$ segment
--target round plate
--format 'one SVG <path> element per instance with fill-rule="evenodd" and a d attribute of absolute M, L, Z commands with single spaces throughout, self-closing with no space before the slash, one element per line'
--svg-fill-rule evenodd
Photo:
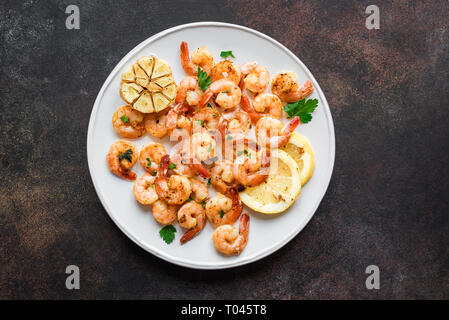
<path fill-rule="evenodd" d="M 106 211 L 121 230 L 138 245 L 160 258 L 179 265 L 200 269 L 224 269 L 254 262 L 276 251 L 286 244 L 301 231 L 312 217 L 325 193 L 331 178 L 335 154 L 335 141 L 332 117 L 325 97 L 314 77 L 302 62 L 284 46 L 264 34 L 242 26 L 213 22 L 204 22 L 183 25 L 169 29 L 151 37 L 136 47 L 121 60 L 111 73 L 100 90 L 94 105 L 89 123 L 87 145 L 88 165 L 95 189 Z M 303 189 L 302 193 L 296 202 L 288 211 L 278 215 L 266 215 L 251 213 L 251 218 L 248 244 L 240 256 L 232 257 L 225 257 L 216 252 L 212 242 L 213 229 L 210 224 L 194 239 L 181 246 L 179 240 L 183 232 L 178 225 L 175 241 L 168 246 L 159 236 L 160 225 L 152 218 L 151 209 L 138 204 L 132 194 L 132 183 L 117 177 L 109 171 L 105 158 L 111 144 L 121 138 L 116 135 L 111 124 L 112 115 L 118 107 L 125 104 L 119 96 L 119 85 L 122 72 L 141 56 L 153 54 L 169 62 L 177 83 L 186 76 L 182 69 L 179 56 L 180 41 L 186 41 L 192 49 L 205 45 L 213 54 L 218 62 L 222 51 L 232 50 L 239 64 L 250 61 L 256 61 L 268 67 L 271 77 L 283 70 L 295 71 L 301 85 L 308 79 L 312 81 L 316 91 L 308 98 L 316 98 L 320 101 L 318 107 L 313 114 L 313 120 L 307 124 L 302 124 L 296 129 L 311 140 L 316 156 L 316 169 L 313 177 Z M 135 142 L 139 148 L 154 139 L 147 134 Z M 145 172 L 137 163 L 133 169 L 139 176 Z"/>

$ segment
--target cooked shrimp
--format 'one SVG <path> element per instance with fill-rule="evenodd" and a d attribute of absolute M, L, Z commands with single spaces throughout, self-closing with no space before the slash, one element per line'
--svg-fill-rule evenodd
<path fill-rule="evenodd" d="M 211 170 L 211 176 L 210 181 L 211 183 L 217 191 L 223 194 L 228 194 L 233 186 L 234 179 L 233 172 L 233 162 L 226 160 L 220 160 L 215 162 L 214 166 Z"/>
<path fill-rule="evenodd" d="M 159 143 L 152 142 L 143 146 L 140 152 L 139 157 L 139 161 L 142 167 L 147 171 L 155 175 L 155 172 L 157 172 L 160 162 L 163 156 L 167 153 L 165 147 Z"/>
<path fill-rule="evenodd" d="M 140 111 L 134 109 L 130 106 L 126 105 L 127 106 L 122 106 L 113 114 L 112 121 L 113 127 L 116 133 L 120 135 L 125 138 L 134 139 L 141 137 L 145 133 L 144 116 Z"/>
<path fill-rule="evenodd" d="M 168 132 L 167 125 L 166 127 L 167 110 L 163 110 L 163 111 L 156 113 L 146 114 L 144 123 L 146 131 L 151 135 L 157 138 L 161 138 L 165 136 Z"/>
<path fill-rule="evenodd" d="M 280 148 L 286 145 L 290 139 L 292 133 L 299 124 L 300 120 L 297 116 L 290 121 L 285 128 L 283 123 L 279 120 L 269 116 L 261 118 L 256 125 L 255 132 L 257 139 L 258 144 L 262 146 L 269 147 Z"/>
<path fill-rule="evenodd" d="M 179 207 L 175 205 L 170 205 L 166 202 L 163 200 L 156 200 L 152 205 L 152 213 L 155 220 L 161 224 L 165 225 L 169 225 L 171 224 L 176 220 L 177 216 L 178 209 Z"/>
<path fill-rule="evenodd" d="M 220 193 L 208 200 L 206 204 L 206 215 L 209 221 L 215 228 L 222 225 L 228 224 L 232 224 L 237 221 L 239 217 L 242 212 L 243 208 L 242 202 L 240 201 L 238 192 L 234 189 L 230 189 L 230 198 Z"/>
<path fill-rule="evenodd" d="M 270 168 L 269 167 L 269 162 L 261 163 L 260 160 L 250 158 L 246 155 L 242 155 L 237 157 L 234 163 L 233 168 L 233 173 L 234 177 L 242 186 L 247 187 L 253 187 L 265 182 L 268 177 Z"/>
<path fill-rule="evenodd" d="M 218 126 L 218 123 L 220 119 L 220 113 L 215 108 L 206 106 L 201 108 L 194 112 L 192 118 L 193 128 L 193 132 L 201 131 L 201 128 L 204 128 L 208 130 L 216 130 Z"/>
<path fill-rule="evenodd" d="M 245 75 L 244 81 L 245 88 L 254 93 L 260 93 L 264 92 L 268 85 L 270 81 L 270 75 L 267 68 L 263 66 L 259 65 L 255 62 L 252 62 L 241 65 L 242 74 Z"/>
<path fill-rule="evenodd" d="M 188 106 L 184 103 L 180 103 L 174 105 L 170 107 L 170 109 L 167 114 L 166 121 L 166 127 L 172 139 L 178 140 L 185 137 L 191 133 L 191 119 L 187 116 L 190 110 Z M 174 135 L 173 133 L 175 129 L 177 130 L 181 130 L 181 132 L 176 132 Z"/>
<path fill-rule="evenodd" d="M 127 180 L 135 180 L 137 176 L 131 169 L 137 161 L 138 150 L 135 144 L 125 140 L 119 140 L 114 142 L 110 148 L 109 152 L 106 157 L 107 162 L 110 169 L 112 173 Z"/>
<path fill-rule="evenodd" d="M 197 173 L 192 166 L 188 165 L 190 164 L 190 160 L 182 157 L 182 150 L 179 150 L 179 151 L 175 153 L 170 156 L 172 163 L 174 163 L 174 169 L 172 169 L 174 173 L 180 175 L 185 176 L 189 178 L 194 177 Z"/>
<path fill-rule="evenodd" d="M 226 109 L 234 108 L 239 104 L 242 96 L 242 93 L 239 87 L 235 83 L 225 79 L 222 79 L 212 83 L 209 88 L 205 91 L 202 99 L 198 105 L 203 106 L 212 98 L 213 94 L 217 94 L 215 101 L 218 105 Z"/>
<path fill-rule="evenodd" d="M 149 205 L 154 203 L 158 199 L 158 195 L 155 190 L 155 184 L 156 177 L 151 175 L 150 173 L 146 173 L 134 182 L 133 190 L 133 194 L 138 202 L 144 205 Z"/>
<path fill-rule="evenodd" d="M 212 69 L 210 75 L 212 82 L 215 82 L 219 80 L 224 79 L 231 81 L 235 84 L 238 85 L 241 77 L 241 71 L 240 67 L 236 64 L 229 60 L 224 60 L 215 65 Z"/>
<path fill-rule="evenodd" d="M 206 216 L 205 211 L 202 205 L 192 201 L 185 204 L 179 209 L 178 214 L 178 221 L 181 227 L 189 229 L 183 236 L 180 240 L 181 244 L 182 244 L 190 240 L 194 237 L 201 232 L 206 224 Z"/>
<path fill-rule="evenodd" d="M 200 101 L 202 97 L 202 93 L 198 85 L 197 79 L 192 76 L 188 76 L 181 81 L 178 87 L 177 91 L 177 95 L 175 101 L 177 103 L 181 103 L 186 102 L 190 106 L 197 106 Z"/>
<path fill-rule="evenodd" d="M 278 96 L 282 101 L 291 102 L 295 102 L 303 99 L 312 93 L 314 89 L 311 81 L 307 80 L 303 86 L 304 87 L 299 88 L 297 76 L 294 72 L 281 72 L 274 77 L 271 87 L 272 93 Z"/>
<path fill-rule="evenodd" d="M 248 241 L 249 225 L 250 218 L 248 214 L 244 213 L 240 219 L 239 227 L 239 231 L 234 227 L 230 225 L 223 225 L 217 228 L 214 232 L 212 237 L 214 245 L 217 251 L 225 255 L 239 255 L 244 249 Z"/>
<path fill-rule="evenodd" d="M 277 119 L 281 119 L 283 111 L 283 105 L 280 99 L 276 95 L 269 93 L 261 93 L 255 97 L 252 104 L 255 111 L 263 114 L 267 113 L 271 116 Z"/>
<path fill-rule="evenodd" d="M 193 76 L 197 75 L 198 67 L 199 67 L 208 74 L 210 74 L 211 70 L 214 65 L 214 58 L 212 54 L 208 51 L 206 47 L 201 47 L 193 51 L 191 56 L 192 60 L 190 60 L 189 53 L 188 44 L 183 41 L 180 48 L 180 55 L 182 66 L 184 70 L 188 75 Z"/>
<path fill-rule="evenodd" d="M 177 175 L 173 175 L 168 178 L 167 173 L 170 163 L 170 158 L 168 154 L 162 157 L 157 177 L 155 183 L 155 188 L 159 198 L 165 200 L 168 204 L 177 205 L 183 204 L 186 200 L 187 201 L 192 191 L 190 182 L 188 178 L 183 176 Z"/>
<path fill-rule="evenodd" d="M 191 197 L 196 202 L 200 203 L 206 199 L 209 195 L 208 187 L 207 187 L 206 183 L 198 179 L 194 178 L 193 177 L 190 181 L 192 190 Z"/>
<path fill-rule="evenodd" d="M 202 162 L 210 159 L 215 157 L 216 153 L 216 142 L 214 138 L 207 132 L 203 131 L 203 132 L 194 133 L 191 138 L 190 141 L 186 141 L 183 146 L 183 151 L 184 155 L 193 155 L 198 161 Z"/>
<path fill-rule="evenodd" d="M 248 113 L 239 109 L 235 109 L 237 110 L 223 114 L 223 121 L 226 121 L 226 132 L 231 134 L 238 133 L 246 134 L 249 130 L 251 125 L 251 121 Z"/>

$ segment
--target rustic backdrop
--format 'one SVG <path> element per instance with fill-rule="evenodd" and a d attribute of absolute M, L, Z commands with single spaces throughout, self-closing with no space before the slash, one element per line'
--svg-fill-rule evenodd
<path fill-rule="evenodd" d="M 3 0 L 0 4 L 0 107 L 0 171 L 2 178 L 0 193 L 0 298 L 182 298 L 232 299 L 395 298 L 449 298 L 449 150 L 449 118 L 448 1 L 339 1 L 157 1 Z M 95 99 L 106 77 L 126 53 L 148 37 L 173 26 L 196 21 L 222 21 L 248 26 L 275 38 L 295 53 L 310 69 L 326 94 L 334 119 L 337 145 L 334 174 L 327 193 L 314 217 L 303 231 L 284 248 L 257 263 L 235 269 L 218 271 L 196 271 L 169 264 L 140 249 L 119 230 L 108 216 L 97 197 L 89 175 L 86 156 L 86 136 L 89 117 Z M 81 290 L 68 291 L 65 287 L 65 267 L 72 263 L 81 268 Z M 365 268 L 371 264 L 379 265 L 381 273 L 381 289 L 370 291 L 365 288 Z M 65 8 L 70 4 L 78 5 L 81 12 L 81 30 L 65 29 Z M 365 29 L 365 8 L 373 3 L 380 7 L 381 30 Z"/>

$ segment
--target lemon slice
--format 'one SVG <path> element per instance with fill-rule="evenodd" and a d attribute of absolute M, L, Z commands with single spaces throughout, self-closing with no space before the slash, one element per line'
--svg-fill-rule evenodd
<path fill-rule="evenodd" d="M 314 152 L 309 140 L 304 136 L 294 131 L 290 140 L 285 147 L 280 148 L 289 154 L 296 162 L 298 165 L 300 172 L 301 185 L 303 186 L 309 181 L 312 176 L 314 172 L 315 166 L 315 157 Z"/>
<path fill-rule="evenodd" d="M 258 186 L 246 189 L 240 193 L 240 197 L 243 203 L 250 208 L 255 211 L 267 214 L 274 214 L 282 212 L 289 208 L 296 200 L 299 196 L 301 191 L 301 183 L 298 166 L 294 159 L 284 151 L 280 150 L 275 150 L 272 154 L 270 172 L 267 181 Z"/>

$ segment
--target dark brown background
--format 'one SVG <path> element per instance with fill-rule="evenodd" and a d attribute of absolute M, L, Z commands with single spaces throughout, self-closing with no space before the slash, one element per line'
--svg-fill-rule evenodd
<path fill-rule="evenodd" d="M 4 1 L 0 3 L 1 68 L 0 79 L 0 159 L 1 177 L 0 214 L 0 298 L 217 298 L 221 299 L 384 298 L 449 298 L 449 199 L 449 120 L 448 1 L 282 1 L 270 2 L 248 1 L 79 1 Z M 108 74 L 127 52 L 152 35 L 172 26 L 195 21 L 224 21 L 248 26 L 275 38 L 294 52 L 312 71 L 327 96 L 335 122 L 337 148 L 334 174 L 327 193 L 314 217 L 304 230 L 284 248 L 259 262 L 235 269 L 219 271 L 196 271 L 169 264 L 142 250 L 120 232 L 104 210 L 91 183 L 86 160 L 86 136 L 89 117 L 95 98 Z M 72 263 L 81 268 L 81 291 L 65 290 L 65 267 Z M 81 12 L 81 29 L 73 32 L 65 28 L 65 7 L 70 4 L 78 4 Z M 381 290 L 368 291 L 365 287 L 365 268 L 371 264 L 379 265 L 381 272 Z M 379 5 L 381 13 L 381 30 L 367 30 L 365 8 L 371 4 Z"/>

